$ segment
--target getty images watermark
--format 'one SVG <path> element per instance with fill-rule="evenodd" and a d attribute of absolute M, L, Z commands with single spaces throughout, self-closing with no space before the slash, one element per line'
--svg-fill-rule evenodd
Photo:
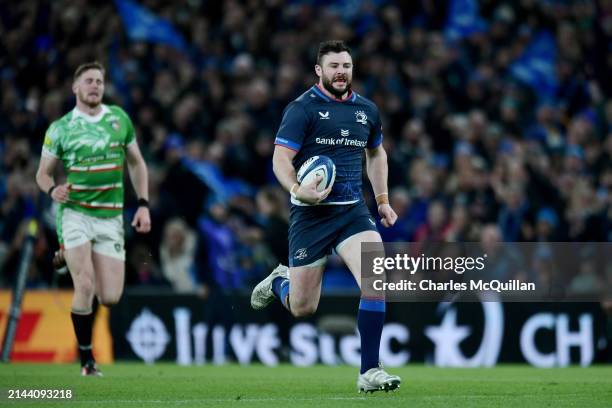
<path fill-rule="evenodd" d="M 471 243 L 362 243 L 362 290 L 366 296 L 384 297 L 389 301 L 442 301 L 446 300 L 461 301 L 482 300 L 531 301 L 595 301 L 612 298 L 612 265 L 609 260 L 612 248 L 611 243 L 495 243 L 491 244 Z"/>
<path fill-rule="evenodd" d="M 486 269 L 487 254 L 477 257 L 455 257 L 425 256 L 424 254 L 414 257 L 404 253 L 389 257 L 384 256 L 374 257 L 372 270 L 374 275 L 383 275 L 390 270 L 414 275 L 418 272 L 452 272 L 461 275 L 467 272 L 477 271 L 481 272 Z M 504 291 L 536 291 L 536 285 L 532 282 L 522 282 L 516 278 L 508 281 L 502 281 L 495 279 L 489 281 L 483 279 L 463 281 L 450 280 L 441 282 L 430 279 L 414 280 L 402 279 L 398 282 L 386 282 L 383 278 L 373 280 L 373 288 L 378 291 L 468 291 L 494 291 L 500 293 Z"/>

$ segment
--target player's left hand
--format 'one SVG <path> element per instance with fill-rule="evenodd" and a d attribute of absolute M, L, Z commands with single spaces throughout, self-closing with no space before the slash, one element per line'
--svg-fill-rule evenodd
<path fill-rule="evenodd" d="M 397 219 L 397 215 L 394 211 L 389 204 L 382 204 L 378 206 L 378 211 L 381 218 L 381 222 L 383 226 L 388 228 L 394 225 Z"/>
<path fill-rule="evenodd" d="M 142 233 L 148 233 L 151 228 L 151 222 L 149 210 L 147 207 L 142 206 L 139 207 L 134 216 L 133 220 L 131 224 L 137 232 Z"/>

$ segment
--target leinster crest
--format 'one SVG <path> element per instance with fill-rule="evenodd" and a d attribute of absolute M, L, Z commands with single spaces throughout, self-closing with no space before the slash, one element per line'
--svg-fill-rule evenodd
<path fill-rule="evenodd" d="M 367 116 L 364 111 L 357 111 L 355 112 L 356 118 L 356 122 L 366 125 L 367 123 Z"/>

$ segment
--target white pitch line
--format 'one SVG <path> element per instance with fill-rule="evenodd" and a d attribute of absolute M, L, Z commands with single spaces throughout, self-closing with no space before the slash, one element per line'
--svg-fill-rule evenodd
<path fill-rule="evenodd" d="M 285 398 L 281 397 L 277 398 L 256 398 L 242 397 L 241 395 L 240 399 L 234 398 L 199 399 L 167 400 L 90 400 L 75 398 L 67 402 L 98 404 L 118 403 L 125 404 L 125 403 L 132 404 L 176 404 L 216 402 L 262 402 L 285 401 L 308 401 L 335 400 L 339 401 L 344 400 L 367 400 L 366 396 L 358 397 L 331 397 L 313 398 L 309 397 L 293 398 Z"/>

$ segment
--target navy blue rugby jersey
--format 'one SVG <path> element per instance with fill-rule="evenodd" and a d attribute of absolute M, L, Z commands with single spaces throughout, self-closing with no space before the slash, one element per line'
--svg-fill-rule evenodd
<path fill-rule="evenodd" d="M 292 161 L 296 172 L 308 158 L 317 155 L 326 155 L 332 159 L 336 167 L 336 178 L 331 193 L 321 204 L 352 204 L 362 199 L 362 159 L 365 148 L 375 148 L 382 143 L 382 128 L 378 109 L 373 102 L 353 91 L 348 98 L 342 101 L 328 97 L 318 86 L 314 85 L 285 108 L 280 126 L 274 143 L 298 152 Z M 291 199 L 293 204 L 306 205 L 298 201 Z"/>

